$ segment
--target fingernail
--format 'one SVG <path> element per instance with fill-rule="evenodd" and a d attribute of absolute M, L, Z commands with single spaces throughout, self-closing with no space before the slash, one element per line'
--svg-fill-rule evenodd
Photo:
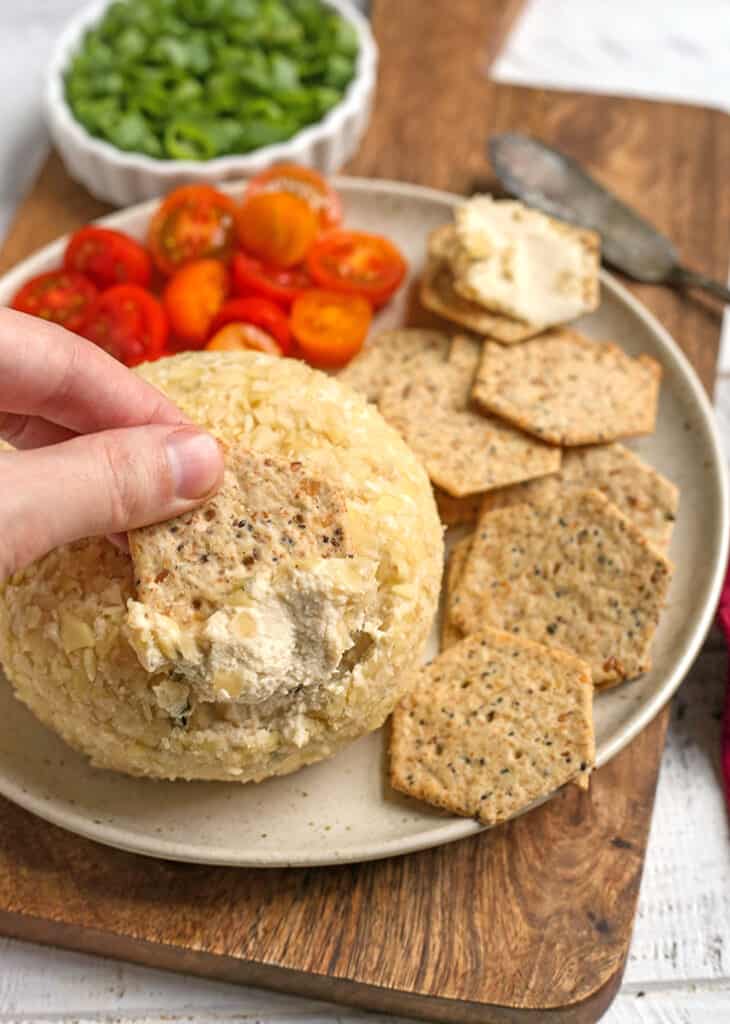
<path fill-rule="evenodd" d="M 176 495 L 184 499 L 194 499 L 203 497 L 215 487 L 220 477 L 222 469 L 222 458 L 220 448 L 211 435 L 195 430 L 179 430 L 170 435 L 166 441 L 167 455 Z"/>

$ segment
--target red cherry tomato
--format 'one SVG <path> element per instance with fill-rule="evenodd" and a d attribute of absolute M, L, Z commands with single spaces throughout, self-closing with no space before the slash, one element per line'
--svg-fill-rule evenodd
<path fill-rule="evenodd" d="M 286 315 L 274 303 L 259 297 L 249 297 L 230 300 L 225 303 L 216 315 L 211 325 L 211 334 L 215 334 L 229 323 L 240 323 L 252 325 L 264 331 L 273 338 L 284 354 L 290 350 L 290 331 Z"/>
<path fill-rule="evenodd" d="M 282 356 L 283 352 L 274 339 L 266 332 L 257 327 L 247 323 L 231 322 L 220 329 L 206 345 L 206 350 L 213 351 L 233 351 L 252 350 L 259 351 L 276 356 Z"/>
<path fill-rule="evenodd" d="M 362 232 L 348 231 L 335 231 L 319 239 L 311 248 L 307 257 L 307 267 L 312 278 L 322 287 L 330 290 L 363 295 L 378 308 L 391 297 L 402 281 L 407 269 L 406 262 L 396 247 L 387 238 Z"/>
<path fill-rule="evenodd" d="M 145 287 L 149 286 L 152 274 L 152 261 L 146 249 L 132 238 L 120 232 L 90 225 L 74 233 L 68 243 L 64 257 L 64 269 L 84 273 L 101 289 L 124 283 L 136 284 Z"/>
<path fill-rule="evenodd" d="M 152 294 L 137 285 L 125 284 L 111 287 L 102 293 L 90 309 L 80 333 L 126 365 L 131 367 L 145 361 L 156 360 L 164 351 L 168 336 L 168 324 L 162 305 Z"/>
<path fill-rule="evenodd" d="M 226 300 L 229 289 L 229 277 L 226 267 L 218 259 L 203 259 L 189 263 L 176 272 L 165 288 L 163 302 L 174 335 L 192 348 L 202 347 L 210 335 L 211 324 Z"/>
<path fill-rule="evenodd" d="M 208 185 L 188 185 L 175 189 L 163 201 L 151 220 L 148 235 L 148 245 L 156 265 L 163 274 L 170 275 L 185 264 L 203 258 L 216 257 L 227 263 L 231 255 L 235 238 L 235 218 L 238 207 L 230 197 Z"/>
<path fill-rule="evenodd" d="M 271 266 L 245 253 L 238 252 L 233 255 L 232 269 L 235 291 L 241 296 L 258 295 L 275 302 L 284 308 L 289 309 L 294 300 L 306 289 L 312 287 L 312 281 L 304 266 L 297 266 L 285 269 Z"/>
<path fill-rule="evenodd" d="M 350 360 L 362 348 L 372 317 L 372 308 L 369 302 L 361 296 L 313 289 L 302 294 L 293 304 L 290 323 L 292 332 L 304 357 L 316 366 L 340 366 Z"/>
<path fill-rule="evenodd" d="M 41 274 L 26 282 L 15 295 L 10 304 L 12 308 L 59 324 L 76 333 L 82 325 L 90 307 L 96 298 L 98 291 L 94 283 L 81 273 L 65 270 L 57 270 Z"/>
<path fill-rule="evenodd" d="M 244 199 L 261 192 L 288 192 L 305 200 L 315 212 L 319 220 L 320 230 L 326 231 L 338 226 L 342 218 L 341 202 L 337 193 L 320 174 L 313 170 L 290 163 L 282 163 L 271 167 L 254 177 L 249 184 Z"/>

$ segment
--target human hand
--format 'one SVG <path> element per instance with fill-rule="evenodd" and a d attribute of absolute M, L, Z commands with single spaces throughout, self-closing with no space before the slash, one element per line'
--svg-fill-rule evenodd
<path fill-rule="evenodd" d="M 0 309 L 0 436 L 19 451 L 0 453 L 0 580 L 62 544 L 84 537 L 117 533 L 172 517 L 196 506 L 219 486 L 223 470 L 221 451 L 212 437 L 196 428 L 172 402 L 95 345 L 55 325 L 8 309 Z"/>

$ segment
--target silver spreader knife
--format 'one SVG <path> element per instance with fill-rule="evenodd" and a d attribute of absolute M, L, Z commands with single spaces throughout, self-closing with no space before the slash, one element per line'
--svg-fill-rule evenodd
<path fill-rule="evenodd" d="M 723 285 L 681 265 L 678 255 L 671 242 L 634 211 L 595 181 L 571 158 L 531 137 L 514 133 L 492 136 L 487 146 L 496 176 L 506 191 L 532 206 L 566 221 L 595 230 L 601 235 L 603 259 L 608 263 L 639 282 L 667 284 L 679 288 L 701 288 L 730 304 L 730 290 Z"/>

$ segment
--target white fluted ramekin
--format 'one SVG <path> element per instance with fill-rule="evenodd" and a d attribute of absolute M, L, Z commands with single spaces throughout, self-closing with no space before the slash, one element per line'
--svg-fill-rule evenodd
<path fill-rule="evenodd" d="M 368 124 L 375 86 L 377 63 L 377 48 L 367 21 L 348 0 L 324 0 L 352 24 L 358 36 L 359 50 L 355 75 L 341 101 L 318 122 L 302 129 L 289 140 L 239 155 L 231 155 L 204 161 L 160 160 L 141 154 L 123 151 L 103 140 L 92 136 L 74 116 L 65 98 L 64 73 L 86 30 L 99 20 L 111 0 L 97 0 L 82 9 L 68 25 L 56 44 L 49 67 L 45 95 L 45 110 L 51 136 L 70 175 L 84 185 L 96 197 L 119 206 L 124 206 L 161 195 L 179 185 L 202 181 L 217 182 L 250 176 L 277 162 L 290 161 L 312 167 L 326 174 L 335 173 L 355 153 Z"/>

